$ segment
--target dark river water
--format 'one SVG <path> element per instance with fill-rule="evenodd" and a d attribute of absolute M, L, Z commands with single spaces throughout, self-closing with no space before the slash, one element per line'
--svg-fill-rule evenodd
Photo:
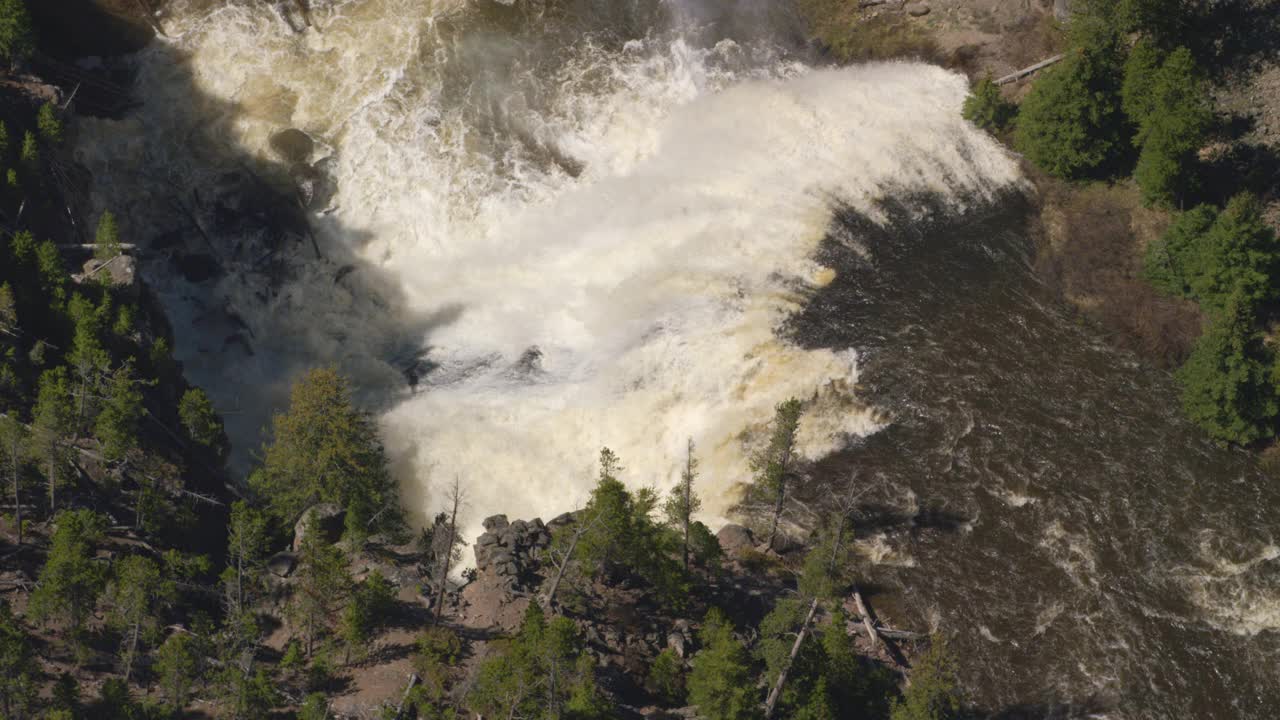
<path fill-rule="evenodd" d="M 824 260 L 843 272 L 791 325 L 796 338 L 810 345 L 858 348 L 864 394 L 892 416 L 891 426 L 821 466 L 818 477 L 856 476 L 862 499 L 862 544 L 878 562 L 865 567 L 866 579 L 881 593 L 873 600 L 899 624 L 949 633 L 972 698 L 982 710 L 1014 717 L 1201 718 L 1272 718 L 1280 714 L 1277 669 L 1280 575 L 1274 531 L 1276 492 L 1248 454 L 1214 445 L 1181 417 L 1173 379 L 1109 348 L 1058 304 L 1029 270 L 1031 207 L 1016 197 L 957 218 L 921 200 L 893 206 L 894 226 L 880 230 L 852 212 L 842 213 L 824 246 Z"/>

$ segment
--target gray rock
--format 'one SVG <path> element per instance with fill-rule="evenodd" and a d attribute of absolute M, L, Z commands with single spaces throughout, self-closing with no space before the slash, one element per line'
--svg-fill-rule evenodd
<path fill-rule="evenodd" d="M 547 527 L 553 529 L 568 525 L 574 522 L 574 518 L 573 513 L 567 512 L 554 518 L 547 523 Z"/>
<path fill-rule="evenodd" d="M 725 554 L 731 557 L 741 555 L 744 551 L 752 549 L 755 543 L 752 533 L 746 528 L 740 525 L 728 524 L 721 528 L 717 534 L 717 538 Z"/>
<path fill-rule="evenodd" d="M 337 505 L 332 503 L 320 503 L 307 508 L 295 525 L 295 529 L 292 550 L 297 553 L 301 548 L 302 544 L 308 533 L 315 531 L 323 533 L 323 539 L 328 542 L 335 542 L 341 534 L 343 510 Z"/>
<path fill-rule="evenodd" d="M 100 282 L 104 281 L 115 288 L 127 291 L 131 295 L 136 295 L 138 288 L 136 262 L 132 256 L 125 254 L 121 254 L 112 259 L 104 261 L 96 258 L 91 259 L 84 264 L 82 274 L 76 277 L 77 281 L 83 282 L 91 280 Z"/>
<path fill-rule="evenodd" d="M 267 567 L 270 572 L 278 577 L 285 578 L 291 575 L 296 566 L 296 556 L 288 552 L 281 552 L 270 557 L 267 561 Z"/>
<path fill-rule="evenodd" d="M 493 532 L 507 527 L 509 523 L 506 515 L 498 514 L 489 517 L 483 520 L 482 524 L 485 530 L 489 532 Z"/>
<path fill-rule="evenodd" d="M 930 6 L 926 3 L 922 2 L 913 2 L 905 5 L 905 11 L 910 15 L 914 17 L 920 17 L 929 14 L 931 10 Z"/>
<path fill-rule="evenodd" d="M 314 140 L 304 132 L 295 128 L 288 128 L 272 135 L 269 139 L 269 146 L 278 156 L 291 163 L 300 163 L 308 160 L 315 146 Z"/>
<path fill-rule="evenodd" d="M 495 535 L 491 533 L 484 533 L 476 539 L 476 548 L 498 544 L 499 538 Z"/>
<path fill-rule="evenodd" d="M 667 648 L 671 649 L 680 659 L 686 659 L 687 643 L 685 636 L 679 632 L 672 631 L 666 638 Z"/>

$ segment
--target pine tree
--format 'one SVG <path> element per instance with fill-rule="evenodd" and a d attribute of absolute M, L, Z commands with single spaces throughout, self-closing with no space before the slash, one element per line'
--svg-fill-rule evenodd
<path fill-rule="evenodd" d="M 785 506 L 789 482 L 795 460 L 795 445 L 802 405 L 798 399 L 792 398 L 776 406 L 773 427 L 768 444 L 751 458 L 751 467 L 755 474 L 749 493 L 751 497 L 772 505 L 770 528 L 766 545 L 772 547 L 776 537 L 780 519 Z"/>
<path fill-rule="evenodd" d="M 1164 292 L 1180 297 L 1192 297 L 1191 280 L 1200 273 L 1201 245 L 1217 218 L 1217 210 L 1211 206 L 1201 205 L 1191 210 L 1178 214 L 1162 237 L 1149 243 L 1145 252 L 1143 273 L 1146 280 Z"/>
<path fill-rule="evenodd" d="M 309 658 L 314 655 L 317 640 L 328 634 L 335 624 L 351 590 L 352 583 L 347 567 L 347 562 L 341 550 L 322 539 L 317 532 L 305 535 L 300 552 L 293 597 L 289 609 L 290 618 L 303 635 L 305 652 Z"/>
<path fill-rule="evenodd" d="M 154 561 L 138 555 L 131 555 L 119 562 L 114 569 L 113 577 L 107 588 L 108 623 L 122 636 L 120 655 L 123 666 L 123 677 L 126 682 L 130 679 L 136 658 L 158 640 L 161 632 L 161 614 L 176 601 L 176 587 L 172 579 L 168 578 Z"/>
<path fill-rule="evenodd" d="M 157 652 L 155 668 L 165 705 L 176 715 L 181 713 L 190 700 L 192 690 L 200 671 L 201 657 L 199 641 L 190 633 L 175 632 L 162 644 Z"/>
<path fill-rule="evenodd" d="M 61 121 L 58 117 L 56 108 L 53 103 L 48 102 L 40 107 L 37 116 L 37 126 L 42 138 L 51 145 L 57 146 L 61 144 L 63 139 L 63 126 Z"/>
<path fill-rule="evenodd" d="M 57 618 L 65 623 L 72 645 L 79 651 L 82 647 L 84 626 L 102 591 L 106 578 L 104 567 L 93 559 L 93 548 L 105 537 L 106 519 L 89 510 L 62 511 L 55 519 L 55 530 L 45 564 L 40 573 L 38 585 L 31 595 L 29 609 L 31 616 L 39 622 Z"/>
<path fill-rule="evenodd" d="M 664 506 L 664 513 L 668 524 L 681 534 L 682 542 L 682 560 L 685 571 L 689 571 L 691 530 L 694 516 L 701 509 L 701 500 L 694 491 L 693 486 L 696 479 L 698 462 L 694 454 L 694 442 L 690 438 L 687 443 L 685 465 L 682 471 L 680 484 L 672 491 Z"/>
<path fill-rule="evenodd" d="M 273 516 L 283 524 L 293 524 L 309 506 L 319 502 L 334 502 L 346 511 L 347 536 L 358 541 L 372 531 L 400 532 L 404 525 L 396 484 L 390 476 L 387 459 L 371 417 L 353 406 L 347 381 L 330 367 L 309 371 L 293 388 L 288 412 L 274 416 L 272 441 L 264 450 L 264 465 L 250 477 L 250 484 L 260 497 L 268 499 Z"/>
<path fill-rule="evenodd" d="M 376 631 L 387 622 L 395 606 L 395 589 L 380 572 L 374 570 L 364 581 L 357 585 L 349 601 L 343 610 L 339 627 L 339 634 L 344 642 L 347 662 L 354 655 L 358 658 L 363 658 Z"/>
<path fill-rule="evenodd" d="M 1125 112 L 1138 128 L 1133 142 L 1142 149 L 1134 175 L 1147 202 L 1169 206 L 1195 187 L 1194 167 L 1199 149 L 1212 122 L 1211 102 L 1203 75 L 1187 48 L 1179 48 L 1164 58 L 1148 43 L 1139 43 L 1127 63 L 1122 96 Z"/>
<path fill-rule="evenodd" d="M 964 118 L 980 128 L 989 132 L 1000 132 L 1007 128 L 1017 114 L 1017 107 L 1003 98 L 999 88 L 988 74 L 977 83 L 965 101 L 962 112 Z"/>
<path fill-rule="evenodd" d="M 144 413 L 142 393 L 138 390 L 139 381 L 134 378 L 132 366 L 127 363 L 110 373 L 103 384 L 106 395 L 95 422 L 95 436 L 99 440 L 104 457 L 109 460 L 120 460 L 138 445 L 138 424 Z"/>
<path fill-rule="evenodd" d="M 222 421 L 205 392 L 197 387 L 185 392 L 179 403 L 179 416 L 184 427 L 192 440 L 204 446 L 215 449 L 221 448 L 225 437 Z"/>
<path fill-rule="evenodd" d="M 12 613 L 7 602 L 0 599 L 0 717 L 16 720 L 32 717 L 37 704 L 38 686 L 32 672 L 37 667 L 34 649 L 34 642 L 20 622 Z"/>
<path fill-rule="evenodd" d="M 228 529 L 227 567 L 222 576 L 227 601 L 228 613 L 233 616 L 239 616 L 248 610 L 256 595 L 264 569 L 269 537 L 265 517 L 242 499 L 232 504 Z"/>
<path fill-rule="evenodd" d="M 893 701 L 890 714 L 891 720 L 947 720 L 958 717 L 961 709 L 959 687 L 953 660 L 949 656 L 945 640 L 939 635 L 932 639 L 929 650 L 916 662 L 911 672 L 911 683 L 907 688 L 902 699 Z"/>
<path fill-rule="evenodd" d="M 23 0 L 0 0 L 0 55 L 8 64 L 10 68 L 15 68 L 26 62 L 35 51 L 35 36 L 32 21 Z"/>
<path fill-rule="evenodd" d="M 11 486 L 14 505 L 14 519 L 17 544 L 22 545 L 23 541 L 22 490 L 26 461 L 28 454 L 28 432 L 24 425 L 11 415 L 0 415 L 0 459 L 3 463 L 3 472 L 7 476 Z"/>
<path fill-rule="evenodd" d="M 759 715 L 758 700 L 746 650 L 733 634 L 733 627 L 719 610 L 713 608 L 705 619 L 700 634 L 704 647 L 696 656 L 687 683 L 689 700 L 698 710 L 700 716 L 710 720 L 755 720 Z"/>
<path fill-rule="evenodd" d="M 71 404 L 70 386 L 63 367 L 42 373 L 33 414 L 31 446 L 32 455 L 39 461 L 46 478 L 50 516 L 57 510 L 56 493 L 65 476 L 69 450 L 64 442 L 74 431 L 74 411 Z"/>
<path fill-rule="evenodd" d="M 1071 179 L 1100 174 L 1114 161 L 1124 144 L 1123 140 L 1127 127 L 1119 108 L 1123 52 L 1121 39 L 1112 29 L 1073 21 L 1072 27 L 1077 36 L 1077 46 L 1068 51 L 1068 56 L 1062 63 L 1044 71 L 1020 106 L 1015 144 L 1035 165 L 1051 175 Z"/>
<path fill-rule="evenodd" d="M 115 215 L 110 211 L 104 211 L 100 218 L 95 234 L 95 255 L 99 260 L 108 261 L 121 254 L 122 250 L 118 225 Z"/>
<path fill-rule="evenodd" d="M 1194 270 L 1189 281 L 1193 296 L 1212 312 L 1225 309 L 1229 299 L 1236 296 L 1251 310 L 1259 304 L 1274 299 L 1280 286 L 1276 281 L 1280 276 L 1280 244 L 1275 233 L 1263 217 L 1261 204 L 1254 195 L 1246 193 L 1233 198 L 1198 244 Z"/>
<path fill-rule="evenodd" d="M 1280 406 L 1273 377 L 1275 361 L 1254 329 L 1254 317 L 1244 297 L 1232 296 L 1225 309 L 1217 313 L 1209 329 L 1197 342 L 1189 358 L 1176 374 L 1182 389 L 1182 402 L 1187 416 L 1217 440 L 1245 445 L 1271 435 Z"/>

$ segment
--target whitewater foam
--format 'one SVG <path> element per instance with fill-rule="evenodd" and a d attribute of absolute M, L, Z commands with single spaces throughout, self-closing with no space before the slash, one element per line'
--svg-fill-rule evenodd
<path fill-rule="evenodd" d="M 650 34 L 619 45 L 585 36 L 570 49 L 519 51 L 521 40 L 463 33 L 462 4 L 349 0 L 315 8 L 323 33 L 283 34 L 270 10 L 240 4 L 180 21 L 173 40 L 139 60 L 144 96 L 158 99 L 131 121 L 87 123 L 85 149 L 102 193 L 161 154 L 184 186 L 195 188 L 218 172 L 217 144 L 266 158 L 269 135 L 283 127 L 305 128 L 331 156 L 338 187 L 332 212 L 316 220 L 317 242 L 326 256 L 353 256 L 356 269 L 339 283 L 332 267 L 299 257 L 288 285 L 265 302 L 253 268 L 224 256 L 230 274 L 203 286 L 185 282 L 159 263 L 143 269 L 175 318 L 179 359 L 222 408 L 238 408 L 228 425 L 241 449 L 247 448 L 299 367 L 337 361 L 383 410 L 382 428 L 412 510 L 426 514 L 437 509 L 436 480 L 461 475 L 469 490 L 472 529 L 489 512 L 547 516 L 581 503 L 591 486 L 595 453 L 606 444 L 622 456 L 629 484 L 665 486 L 675 479 L 686 437 L 699 445 L 708 520 L 724 518 L 775 404 L 791 396 L 813 401 L 801 424 L 801 452 L 815 459 L 881 427 L 887 418 L 856 398 L 857 356 L 851 351 L 803 349 L 779 336 L 778 327 L 838 272 L 812 260 L 838 203 L 876 217 L 876 200 L 896 192 L 930 192 L 961 206 L 1019 181 L 1015 164 L 994 142 L 959 118 L 967 81 L 939 68 L 897 62 L 839 70 L 811 70 L 770 47 L 726 40 L 698 47 L 678 32 Z M 197 319 L 225 306 L 244 322 L 256 340 L 252 357 L 207 346 Z M 154 226 L 164 209 L 104 196 L 102 205 L 126 209 L 133 228 Z M 405 359 L 421 355 L 425 371 L 415 392 L 401 382 Z M 192 82 L 208 101 L 181 104 Z M 223 114 L 215 137 L 207 136 L 210 112 Z M 146 142 L 148 158 L 133 160 L 127 151 Z M 181 68 L 167 65 L 176 53 L 187 57 Z"/>

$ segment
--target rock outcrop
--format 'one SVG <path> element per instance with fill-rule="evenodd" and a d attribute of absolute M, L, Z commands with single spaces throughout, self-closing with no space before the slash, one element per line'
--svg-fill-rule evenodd
<path fill-rule="evenodd" d="M 523 589 L 531 577 L 535 563 L 550 545 L 551 535 L 546 525 L 538 517 L 531 521 L 517 520 L 509 523 L 505 515 L 494 515 L 482 521 L 486 532 L 478 537 L 474 545 L 477 574 L 497 578 L 501 586 L 507 589 Z"/>

